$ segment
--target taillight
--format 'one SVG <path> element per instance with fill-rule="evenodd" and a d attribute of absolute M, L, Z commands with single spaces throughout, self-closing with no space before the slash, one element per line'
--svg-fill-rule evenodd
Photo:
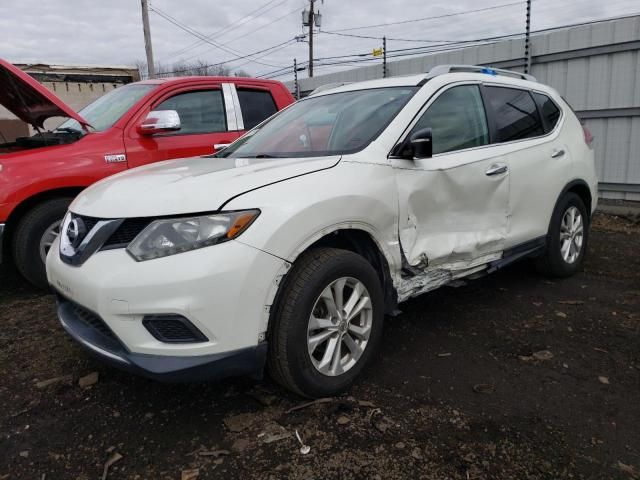
<path fill-rule="evenodd" d="M 584 137 L 585 142 L 591 149 L 594 138 L 594 137 L 588 128 L 585 124 L 582 124 L 582 126 Z"/>

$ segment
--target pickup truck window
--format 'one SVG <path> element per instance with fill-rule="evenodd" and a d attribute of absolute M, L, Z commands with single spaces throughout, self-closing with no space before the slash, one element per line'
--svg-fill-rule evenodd
<path fill-rule="evenodd" d="M 251 129 L 278 111 L 276 105 L 270 92 L 262 90 L 255 90 L 243 88 L 238 88 L 237 92 L 242 112 L 245 129 Z"/>
<path fill-rule="evenodd" d="M 178 94 L 166 100 L 153 109 L 156 110 L 174 110 L 178 112 L 181 123 L 181 128 L 174 135 L 211 133 L 226 131 L 227 129 L 225 110 L 222 93 L 218 88 L 214 90 L 202 90 L 183 93 Z"/>
<path fill-rule="evenodd" d="M 416 92 L 417 87 L 387 87 L 365 90 L 359 90 L 309 97 L 280 112 L 261 126 L 253 130 L 219 154 L 220 157 L 244 158 L 275 157 L 307 157 L 336 155 L 356 152 L 362 150 L 382 132 Z"/>
<path fill-rule="evenodd" d="M 97 131 L 103 131 L 108 129 L 114 124 L 136 103 L 149 92 L 158 86 L 151 84 L 133 84 L 120 87 L 113 90 L 102 96 L 78 112 Z M 60 129 L 66 129 L 83 131 L 81 125 L 75 120 L 69 119 L 57 128 Z"/>

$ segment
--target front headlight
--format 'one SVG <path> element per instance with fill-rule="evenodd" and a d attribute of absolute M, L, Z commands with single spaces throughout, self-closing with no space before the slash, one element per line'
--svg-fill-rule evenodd
<path fill-rule="evenodd" d="M 245 210 L 241 211 L 190 217 L 163 219 L 155 220 L 140 233 L 135 238 L 127 247 L 127 251 L 136 261 L 144 261 L 176 254 L 228 241 L 240 235 L 260 214 L 260 210 Z"/>

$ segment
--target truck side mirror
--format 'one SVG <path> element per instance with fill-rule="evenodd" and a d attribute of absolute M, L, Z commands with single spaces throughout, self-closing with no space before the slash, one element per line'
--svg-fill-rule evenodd
<path fill-rule="evenodd" d="M 142 123 L 138 126 L 137 130 L 139 134 L 147 136 L 167 132 L 180 130 L 181 124 L 179 114 L 174 110 L 161 110 L 157 111 L 151 111 Z"/>
<path fill-rule="evenodd" d="M 433 150 L 432 141 L 432 128 L 425 128 L 419 130 L 412 135 L 411 134 L 410 142 L 413 152 L 413 158 L 418 159 L 431 158 Z"/>

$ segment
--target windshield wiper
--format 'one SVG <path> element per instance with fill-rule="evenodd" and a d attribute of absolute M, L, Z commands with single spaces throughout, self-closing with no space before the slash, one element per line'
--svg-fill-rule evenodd
<path fill-rule="evenodd" d="M 249 157 L 252 158 L 282 158 L 277 156 L 265 153 L 259 153 L 261 154 L 256 154 L 255 156 Z"/>
<path fill-rule="evenodd" d="M 62 127 L 54 129 L 55 132 L 61 132 L 65 133 L 78 134 L 83 135 L 83 132 L 80 130 L 70 127 Z"/>

